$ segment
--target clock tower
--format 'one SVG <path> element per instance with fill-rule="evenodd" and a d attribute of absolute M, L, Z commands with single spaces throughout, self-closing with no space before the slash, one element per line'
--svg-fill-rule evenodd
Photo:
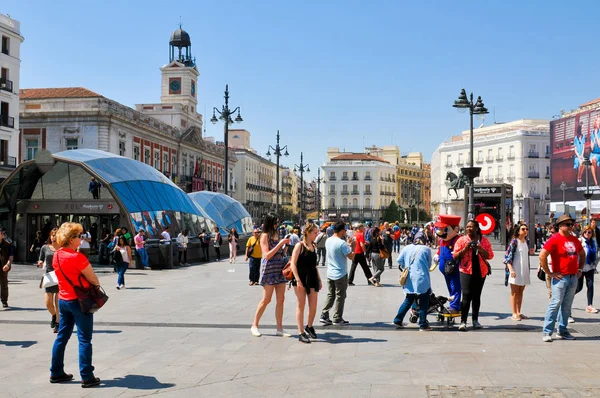
<path fill-rule="evenodd" d="M 169 44 L 169 63 L 161 68 L 162 76 L 161 103 L 166 104 L 180 104 L 187 108 L 188 112 L 192 113 L 196 113 L 197 99 L 197 79 L 199 75 L 194 59 L 191 53 L 191 42 L 189 34 L 180 27 L 172 33 Z"/>

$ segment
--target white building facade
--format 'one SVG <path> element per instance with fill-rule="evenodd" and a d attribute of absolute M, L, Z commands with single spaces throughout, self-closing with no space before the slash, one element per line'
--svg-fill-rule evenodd
<path fill-rule="evenodd" d="M 17 165 L 19 146 L 19 104 L 20 58 L 20 47 L 24 39 L 20 32 L 20 23 L 6 15 L 0 15 L 0 33 L 1 41 L 0 64 L 0 180 L 6 178 Z"/>
<path fill-rule="evenodd" d="M 363 153 L 351 153 L 339 152 L 338 148 L 329 148 L 327 154 L 328 161 L 322 166 L 325 181 L 321 190 L 323 197 L 324 218 L 329 219 L 342 218 L 351 222 L 373 221 L 378 222 L 391 202 L 396 199 L 396 166 L 381 158 Z"/>
<path fill-rule="evenodd" d="M 276 194 L 276 165 L 270 161 L 260 156 L 251 150 L 239 148 L 233 150 L 237 158 L 234 173 L 237 184 L 237 188 L 235 192 L 234 198 L 240 202 L 245 207 L 252 217 L 254 222 L 260 224 L 261 219 L 269 212 L 274 210 Z"/>
<path fill-rule="evenodd" d="M 548 120 L 523 119 L 521 120 L 474 129 L 474 167 L 481 167 L 480 177 L 475 180 L 475 185 L 498 184 L 509 184 L 513 186 L 513 202 L 512 214 L 515 222 L 523 216 L 523 198 L 534 198 L 536 222 L 547 222 L 549 217 L 550 191 L 550 137 Z M 447 177 L 449 172 L 459 175 L 461 167 L 468 167 L 470 149 L 469 130 L 440 145 L 432 156 L 431 173 L 431 198 L 434 215 L 439 214 L 464 215 L 464 190 L 458 190 L 458 196 L 448 190 Z"/>

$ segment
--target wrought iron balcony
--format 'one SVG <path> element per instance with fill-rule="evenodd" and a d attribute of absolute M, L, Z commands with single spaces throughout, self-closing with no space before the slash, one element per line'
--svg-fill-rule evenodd
<path fill-rule="evenodd" d="M 464 160 L 460 159 L 458 159 L 456 163 L 458 167 L 459 166 L 463 166 L 464 164 Z"/>
<path fill-rule="evenodd" d="M 358 195 L 361 193 L 357 190 L 353 190 L 352 193 L 352 195 Z"/>
<path fill-rule="evenodd" d="M 16 157 L 8 156 L 7 156 L 5 160 L 0 160 L 0 167 L 7 168 L 16 168 Z"/>
<path fill-rule="evenodd" d="M 479 157 L 475 159 L 475 163 L 480 164 L 482 164 L 484 161 L 483 157 Z"/>
<path fill-rule="evenodd" d="M 508 181 L 514 181 L 515 179 L 515 174 L 513 172 L 509 172 L 507 176 Z"/>
<path fill-rule="evenodd" d="M 548 152 L 545 153 L 545 158 L 548 159 L 549 159 L 551 154 Z"/>
<path fill-rule="evenodd" d="M 452 161 L 451 160 L 449 161 L 447 160 L 445 164 L 445 167 L 452 167 L 453 165 Z"/>
<path fill-rule="evenodd" d="M 363 191 L 365 192 L 362 194 L 366 195 L 370 195 L 368 196 L 372 195 L 372 192 L 371 191 Z"/>
<path fill-rule="evenodd" d="M 342 176 L 341 179 L 343 181 L 348 181 L 349 179 L 349 177 L 347 176 Z"/>
<path fill-rule="evenodd" d="M 492 182 L 494 178 L 493 175 L 487 175 L 485 178 L 486 181 L 491 182 Z"/>
<path fill-rule="evenodd" d="M 535 171 L 535 172 L 530 171 L 529 173 L 528 171 L 528 177 L 531 178 L 539 178 L 539 172 Z"/>
<path fill-rule="evenodd" d="M 369 181 L 373 180 L 372 179 L 371 176 L 365 176 L 364 180 Z"/>
<path fill-rule="evenodd" d="M 528 153 L 528 157 L 531 158 L 539 158 L 539 152 L 535 151 L 529 151 Z"/>
<path fill-rule="evenodd" d="M 342 190 L 341 195 L 349 195 L 349 191 L 343 191 Z"/>
<path fill-rule="evenodd" d="M 4 127 L 14 128 L 14 118 L 12 117 L 1 115 L 0 116 L 0 126 L 6 126 Z"/>
<path fill-rule="evenodd" d="M 507 159 L 509 160 L 513 160 L 515 159 L 515 155 L 514 153 L 510 153 L 507 155 Z"/>
<path fill-rule="evenodd" d="M 499 161 L 503 161 L 503 156 L 502 154 L 498 154 L 496 157 L 496 160 Z"/>
<path fill-rule="evenodd" d="M 354 181 L 358 181 L 359 180 L 358 176 L 353 176 L 352 179 Z"/>
<path fill-rule="evenodd" d="M 487 156 L 486 158 L 486 162 L 489 163 L 493 162 L 494 158 L 493 156 Z"/>
<path fill-rule="evenodd" d="M 13 92 L 13 83 L 12 81 L 5 78 L 0 78 L 0 90 L 8 91 L 9 92 Z"/>
<path fill-rule="evenodd" d="M 503 181 L 504 179 L 504 178 L 503 174 L 496 174 L 495 178 L 497 182 L 498 181 Z"/>
<path fill-rule="evenodd" d="M 330 175 L 329 178 L 330 181 L 336 181 L 337 179 L 335 175 Z"/>

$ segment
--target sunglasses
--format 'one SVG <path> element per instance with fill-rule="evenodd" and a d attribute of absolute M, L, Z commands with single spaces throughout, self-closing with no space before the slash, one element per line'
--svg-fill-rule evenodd
<path fill-rule="evenodd" d="M 586 233 L 592 234 L 592 231 L 590 230 L 586 231 L 585 230 L 584 234 L 588 234 Z"/>
<path fill-rule="evenodd" d="M 564 223 L 560 224 L 560 226 L 572 227 L 574 224 L 572 223 Z"/>
<path fill-rule="evenodd" d="M 520 229 L 526 231 L 529 229 L 525 227 L 526 228 L 522 228 Z"/>

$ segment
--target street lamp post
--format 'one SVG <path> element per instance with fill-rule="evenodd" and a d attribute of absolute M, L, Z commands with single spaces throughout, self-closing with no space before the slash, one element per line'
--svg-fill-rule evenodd
<path fill-rule="evenodd" d="M 590 225 L 591 219 L 591 199 L 592 195 L 589 190 L 589 169 L 591 165 L 591 162 L 589 158 L 584 158 L 583 165 L 586 166 L 586 172 L 585 176 L 586 182 L 586 191 L 584 195 L 584 197 L 586 200 L 586 225 Z"/>
<path fill-rule="evenodd" d="M 320 175 L 320 167 L 318 167 L 317 176 L 318 177 L 314 180 L 317 184 L 317 198 L 315 202 L 317 206 L 317 225 L 320 221 L 321 203 L 320 185 L 321 183 L 325 183 L 325 179 L 324 178 L 322 179 Z"/>
<path fill-rule="evenodd" d="M 521 194 L 516 194 L 515 197 L 518 207 L 518 219 L 516 223 L 519 223 L 521 219 L 521 213 L 524 196 Z"/>
<path fill-rule="evenodd" d="M 562 181 L 559 187 L 562 191 L 562 197 L 563 207 L 567 206 L 566 205 L 566 198 L 565 191 L 566 191 L 568 187 L 566 182 Z"/>
<path fill-rule="evenodd" d="M 218 120 L 216 116 L 216 113 L 220 114 L 219 119 L 224 121 L 224 136 L 225 158 L 225 162 L 224 191 L 225 195 L 228 195 L 228 179 L 229 175 L 228 162 L 228 138 L 229 124 L 233 124 L 234 120 L 230 117 L 237 111 L 237 115 L 234 122 L 241 123 L 243 120 L 240 114 L 240 108 L 236 107 L 234 110 L 230 110 L 228 102 L 229 100 L 229 96 L 228 85 L 226 85 L 225 93 L 224 97 L 225 99 L 225 103 L 220 110 L 213 106 L 213 114 L 210 120 L 213 124 L 216 124 Z"/>
<path fill-rule="evenodd" d="M 420 206 L 419 206 L 421 202 L 420 197 L 420 184 L 417 182 L 415 182 L 414 185 L 414 189 L 416 192 L 416 200 L 415 200 L 417 215 L 417 226 L 419 223 L 419 210 Z"/>
<path fill-rule="evenodd" d="M 273 153 L 276 157 L 276 213 L 279 217 L 279 208 L 280 188 L 279 165 L 279 160 L 281 156 L 289 156 L 287 149 L 287 145 L 282 147 L 280 145 L 280 134 L 278 129 L 277 132 L 277 137 L 276 135 L 277 142 L 275 147 L 270 145 L 266 154 L 267 156 L 271 156 L 270 150 L 272 149 Z M 281 154 L 284 149 L 285 153 Z"/>
<path fill-rule="evenodd" d="M 468 99 L 465 89 L 462 89 L 459 98 L 454 102 L 453 107 L 459 109 L 469 109 L 470 119 L 470 152 L 469 156 L 470 162 L 469 167 L 465 167 L 461 168 L 462 174 L 466 176 L 468 180 L 469 192 L 467 205 L 468 203 L 468 219 L 473 219 L 475 215 L 474 190 L 474 179 L 479 176 L 481 169 L 480 167 L 474 167 L 474 148 L 473 125 L 473 115 L 484 115 L 489 113 L 480 96 L 478 96 L 475 104 L 473 101 L 473 93 L 470 94 L 470 99 Z M 467 198 L 465 194 L 465 201 Z"/>
<path fill-rule="evenodd" d="M 306 170 L 306 172 L 310 172 L 310 169 L 308 164 L 304 164 L 303 161 L 303 152 L 301 152 L 301 160 L 300 165 L 294 165 L 294 172 L 299 171 L 300 171 L 301 181 L 301 192 L 300 219 L 301 224 L 303 221 L 303 217 L 304 195 L 304 185 L 303 174 Z"/>

